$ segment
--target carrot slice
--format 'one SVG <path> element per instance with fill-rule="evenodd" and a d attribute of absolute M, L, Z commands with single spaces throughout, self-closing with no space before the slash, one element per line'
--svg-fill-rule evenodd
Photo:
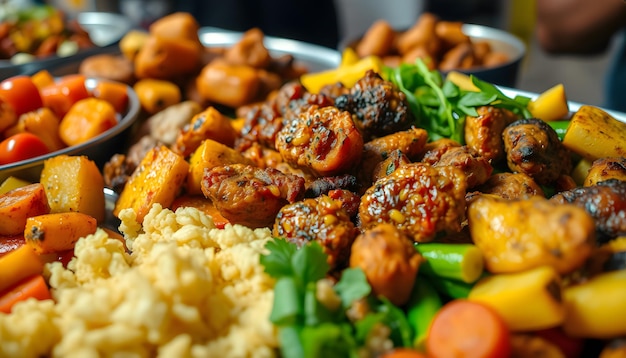
<path fill-rule="evenodd" d="M 468 357 L 484 358 L 499 357 L 509 357 L 511 350 L 510 333 L 503 319 L 490 307 L 477 302 L 460 299 L 449 302 L 443 306 L 432 321 L 426 343 L 428 355 L 435 358 L 442 357 L 455 357 L 459 358 Z"/>
<path fill-rule="evenodd" d="M 93 95 L 97 98 L 105 100 L 110 103 L 118 113 L 124 113 L 126 109 L 128 104 L 128 100 L 127 85 L 122 83 L 117 82 L 105 81 L 99 81 L 96 85 L 93 91 Z"/>
<path fill-rule="evenodd" d="M 17 302 L 25 300 L 29 298 L 34 298 L 41 300 L 51 299 L 50 291 L 42 275 L 34 275 L 18 283 L 18 284 L 2 294 L 0 294 L 0 312 L 6 313 L 10 313 L 13 307 Z"/>
<path fill-rule="evenodd" d="M 31 245 L 37 253 L 42 254 L 64 251 L 73 249 L 76 242 L 82 237 L 95 233 L 97 229 L 97 221 L 93 216 L 78 212 L 64 212 L 60 213 L 53 213 L 31 217 L 27 218 L 24 234 L 27 244 Z"/>
<path fill-rule="evenodd" d="M 13 286 L 22 280 L 30 276 L 43 273 L 44 263 L 45 263 L 41 256 L 35 252 L 31 246 L 27 245 L 22 245 L 17 249 L 5 255 L 0 258 L 0 292 L 1 292 Z"/>
<path fill-rule="evenodd" d="M 43 185 L 39 183 L 34 183 L 10 191 L 0 196 L 0 235 L 10 236 L 22 234 L 25 227 L 27 218 L 33 216 L 49 213 L 50 209 L 46 194 Z"/>

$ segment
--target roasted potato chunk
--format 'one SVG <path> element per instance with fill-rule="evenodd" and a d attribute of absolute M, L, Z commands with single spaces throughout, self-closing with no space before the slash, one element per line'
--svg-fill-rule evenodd
<path fill-rule="evenodd" d="M 580 267 L 591 254 L 595 244 L 595 226 L 593 218 L 581 208 L 571 204 L 559 204 L 537 196 L 527 199 L 509 200 L 493 195 L 481 195 L 469 203 L 467 212 L 471 238 L 484 254 L 486 267 L 491 273 L 504 273 L 517 272 L 544 265 L 551 265 L 561 274 L 569 273 Z"/>

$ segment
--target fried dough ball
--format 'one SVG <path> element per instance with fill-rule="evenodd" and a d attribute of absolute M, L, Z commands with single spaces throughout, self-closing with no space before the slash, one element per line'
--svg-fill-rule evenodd
<path fill-rule="evenodd" d="M 350 267 L 358 267 L 362 269 L 375 294 L 385 297 L 395 305 L 401 306 L 408 301 L 420 264 L 425 260 L 413 246 L 412 240 L 391 224 L 381 223 L 359 235 L 353 242 L 350 259 Z"/>

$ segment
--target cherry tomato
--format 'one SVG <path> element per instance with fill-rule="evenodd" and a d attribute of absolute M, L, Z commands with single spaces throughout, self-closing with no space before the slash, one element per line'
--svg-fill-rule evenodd
<path fill-rule="evenodd" d="M 0 82 L 0 95 L 4 100 L 6 102 L 12 106 L 17 117 L 24 113 L 35 110 L 43 106 L 43 102 L 39 90 L 30 77 L 25 75 L 20 75 L 8 78 Z"/>
<path fill-rule="evenodd" d="M 43 141 L 35 135 L 27 132 L 23 132 L 11 136 L 0 142 L 0 165 L 4 165 L 24 160 L 49 153 L 49 150 Z"/>
<path fill-rule="evenodd" d="M 449 302 L 440 309 L 433 319 L 430 328 L 426 344 L 428 356 L 435 358 L 444 357 L 473 358 L 490 358 L 509 357 L 511 350 L 510 333 L 504 321 L 497 312 L 490 307 L 481 303 L 460 299 Z"/>

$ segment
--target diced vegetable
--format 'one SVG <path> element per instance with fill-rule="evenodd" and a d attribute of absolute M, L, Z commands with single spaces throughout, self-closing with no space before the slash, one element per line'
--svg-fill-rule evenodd
<path fill-rule="evenodd" d="M 566 287 L 564 291 L 564 301 L 567 312 L 563 325 L 565 332 L 574 337 L 596 338 L 605 339 L 626 336 L 626 288 L 626 270 L 617 270 L 600 274 L 581 284 Z"/>
<path fill-rule="evenodd" d="M 458 280 L 452 279 L 448 279 L 441 277 L 433 278 L 429 281 L 440 295 L 447 298 L 458 299 L 467 298 L 474 284 L 469 284 Z"/>
<path fill-rule="evenodd" d="M 63 118 L 73 105 L 79 101 L 90 97 L 90 95 L 85 84 L 86 77 L 84 75 L 77 74 L 73 75 L 67 75 L 55 82 L 40 89 L 40 91 L 44 106 L 51 109 L 59 118 Z"/>
<path fill-rule="evenodd" d="M 73 249 L 76 242 L 80 238 L 95 233 L 97 228 L 97 223 L 96 219 L 89 215 L 78 212 L 64 212 L 62 213 L 54 213 L 34 216 L 27 219 L 24 235 L 27 244 L 31 245 L 37 253 L 42 254 L 64 251 Z"/>
<path fill-rule="evenodd" d="M 37 88 L 40 90 L 45 87 L 49 85 L 54 84 L 55 80 L 54 78 L 48 70 L 44 69 L 42 69 L 37 72 L 31 76 L 31 79 Z"/>
<path fill-rule="evenodd" d="M 430 328 L 427 340 L 427 352 L 429 357 L 437 358 L 450 357 L 508 357 L 511 352 L 510 333 L 504 321 L 496 311 L 482 303 L 464 300 L 453 300 L 443 306 L 434 318 Z"/>
<path fill-rule="evenodd" d="M 414 283 L 412 294 L 407 305 L 407 318 L 413 330 L 414 335 L 413 346 L 420 350 L 425 350 L 425 346 L 429 328 L 433 319 L 442 306 L 442 301 L 437 291 L 432 286 L 429 281 L 419 276 Z"/>
<path fill-rule="evenodd" d="M 121 39 L 119 43 L 120 50 L 124 57 L 133 62 L 140 50 L 149 37 L 149 33 L 147 31 L 134 29 L 126 33 Z"/>
<path fill-rule="evenodd" d="M 180 89 L 177 85 L 172 82 L 165 80 L 147 78 L 137 81 L 133 87 L 136 93 L 142 108 L 149 113 L 153 114 L 158 112 L 165 108 L 175 104 L 180 103 L 182 96 Z"/>
<path fill-rule="evenodd" d="M 30 245 L 24 245 L 19 248 L 1 257 L 0 258 L 0 293 L 15 285 L 22 280 L 30 276 L 42 274 L 45 261 L 34 250 Z"/>
<path fill-rule="evenodd" d="M 102 99 L 110 103 L 113 107 L 117 113 L 125 113 L 128 103 L 128 89 L 126 84 L 118 82 L 108 81 L 98 81 L 95 87 L 92 92 L 93 96 L 97 98 Z"/>
<path fill-rule="evenodd" d="M 584 105 L 573 115 L 570 125 L 562 141 L 564 146 L 576 153 L 590 160 L 594 160 L 604 157 L 626 157 L 626 123 L 619 121 L 600 108 L 588 105 Z"/>
<path fill-rule="evenodd" d="M 533 117 L 546 121 L 553 121 L 563 119 L 565 119 L 569 113 L 569 107 L 566 95 L 564 84 L 558 84 L 553 87 L 543 92 L 536 98 L 528 103 L 528 109 Z"/>
<path fill-rule="evenodd" d="M 105 214 L 104 179 L 96 164 L 86 156 L 77 156 L 59 155 L 46 160 L 42 169 L 40 182 L 44 186 L 46 194 L 52 213 L 70 212 L 74 211 L 83 213 L 93 217 L 100 223 L 104 222 Z"/>
<path fill-rule="evenodd" d="M 152 149 L 147 153 L 139 165 L 128 180 L 126 185 L 121 193 L 113 211 L 114 216 L 118 216 L 121 210 L 127 208 L 133 208 L 136 214 L 138 222 L 142 222 L 144 217 L 151 208 L 153 204 L 158 203 L 165 207 L 169 207 L 182 188 L 189 170 L 189 165 L 182 156 L 175 153 L 165 146 L 160 146 Z"/>
<path fill-rule="evenodd" d="M 498 274 L 487 277 L 477 282 L 470 293 L 468 299 L 476 302 L 480 302 L 489 306 L 499 313 L 512 331 L 529 331 L 557 326 L 563 322 L 566 312 L 562 300 L 562 294 L 561 279 L 558 273 L 549 265 L 540 267 L 513 274 Z"/>
<path fill-rule="evenodd" d="M 242 155 L 241 152 L 231 148 L 212 139 L 205 139 L 191 156 L 189 160 L 190 168 L 189 174 L 187 178 L 187 192 L 193 195 L 202 194 L 201 186 L 201 182 L 204 175 L 204 171 L 218 166 L 238 163 L 251 164 L 251 161 Z"/>
<path fill-rule="evenodd" d="M 0 195 L 4 194 L 14 189 L 25 186 L 32 183 L 13 176 L 10 176 L 4 180 L 0 186 Z"/>
<path fill-rule="evenodd" d="M 61 139 L 69 146 L 80 144 L 85 142 L 97 136 L 114 127 L 117 123 L 117 113 L 111 104 L 104 100 L 93 97 L 89 97 L 78 101 L 73 105 L 62 119 L 59 128 Z"/>
<path fill-rule="evenodd" d="M 26 225 L 26 221 L 28 217 L 50 213 L 50 207 L 43 185 L 39 183 L 35 183 L 14 189 L 0 196 L 0 235 L 6 235 L 8 236 L 22 234 Z"/>
<path fill-rule="evenodd" d="M 368 70 L 372 70 L 380 74 L 383 65 L 380 59 L 375 56 L 368 56 L 353 64 L 341 66 L 337 68 L 320 72 L 305 74 L 300 77 L 301 82 L 309 92 L 318 93 L 321 88 L 327 85 L 334 84 L 340 81 L 346 87 L 351 88 Z"/>
<path fill-rule="evenodd" d="M 202 45 L 198 41 L 194 41 L 182 38 L 166 37 L 155 35 L 150 35 L 143 44 L 134 59 L 135 73 L 138 78 L 149 78 L 170 80 L 182 75 L 187 75 L 192 73 L 197 70 L 201 63 L 201 56 L 203 49 Z"/>
<path fill-rule="evenodd" d="M 468 283 L 473 283 L 482 275 L 484 266 L 482 253 L 474 244 L 421 243 L 414 246 L 427 260 L 420 266 L 420 273 L 424 274 L 431 277 L 441 277 L 458 280 Z"/>
<path fill-rule="evenodd" d="M 49 108 L 43 107 L 37 110 L 28 112 L 19 117 L 17 125 L 10 129 L 11 131 L 26 132 L 36 135 L 42 142 L 44 142 L 50 152 L 56 151 L 66 147 L 66 145 L 61 138 L 59 134 L 60 122 L 60 118 Z"/>
<path fill-rule="evenodd" d="M 193 116 L 188 126 L 177 136 L 175 145 L 172 149 L 176 152 L 186 157 L 192 154 L 201 144 L 205 139 L 210 139 L 225 145 L 229 147 L 233 146 L 238 135 L 232 126 L 230 118 L 220 112 L 214 106 L 210 106 L 201 112 Z"/>
<path fill-rule="evenodd" d="M 42 275 L 38 274 L 19 282 L 16 286 L 5 292 L 0 292 L 0 312 L 6 313 L 10 313 L 14 305 L 18 302 L 31 298 L 42 300 L 51 299 L 50 291 Z"/>
<path fill-rule="evenodd" d="M 217 59 L 204 66 L 196 80 L 196 85 L 199 93 L 203 99 L 212 103 L 216 103 L 235 108 L 246 104 L 256 99 L 262 85 L 258 70 L 246 65 L 241 65 L 231 64 L 221 59 Z"/>

